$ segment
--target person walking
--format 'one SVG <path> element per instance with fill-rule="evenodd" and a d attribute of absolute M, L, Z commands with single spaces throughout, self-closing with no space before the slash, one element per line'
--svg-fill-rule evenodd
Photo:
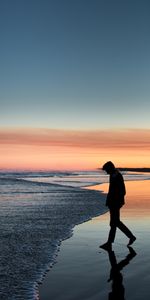
<path fill-rule="evenodd" d="M 110 216 L 110 229 L 108 237 L 108 241 L 104 244 L 100 246 L 101 248 L 106 249 L 111 248 L 115 238 L 117 226 L 129 239 L 128 247 L 129 246 L 136 240 L 136 238 L 120 219 L 120 211 L 121 207 L 125 204 L 124 197 L 126 193 L 126 191 L 123 176 L 115 167 L 114 165 L 110 160 L 103 165 L 102 169 L 107 172 L 110 176 L 109 190 L 107 196 L 106 202 L 106 206 L 109 208 Z"/>

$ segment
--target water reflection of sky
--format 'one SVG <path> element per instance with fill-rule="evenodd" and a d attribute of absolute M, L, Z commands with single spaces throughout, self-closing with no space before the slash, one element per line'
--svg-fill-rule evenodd
<path fill-rule="evenodd" d="M 148 217 L 150 216 L 150 182 L 149 180 L 145 180 L 141 181 L 139 180 L 137 181 L 127 181 L 125 182 L 126 186 L 126 190 L 125 205 L 122 210 L 122 214 L 126 217 L 137 218 L 137 222 L 138 220 L 139 222 L 143 220 L 143 218 Z M 105 183 L 103 184 L 88 188 L 93 189 L 101 191 L 105 193 L 107 193 L 108 189 L 108 184 Z"/>

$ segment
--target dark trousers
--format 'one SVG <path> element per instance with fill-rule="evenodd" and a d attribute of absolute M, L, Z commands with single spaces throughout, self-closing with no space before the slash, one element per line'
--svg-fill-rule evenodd
<path fill-rule="evenodd" d="M 113 243 L 114 241 L 117 227 L 129 238 L 133 237 L 133 235 L 131 231 L 123 224 L 124 223 L 120 221 L 120 208 L 112 208 L 114 209 L 110 209 L 110 230 L 108 240 L 108 242 Z"/>

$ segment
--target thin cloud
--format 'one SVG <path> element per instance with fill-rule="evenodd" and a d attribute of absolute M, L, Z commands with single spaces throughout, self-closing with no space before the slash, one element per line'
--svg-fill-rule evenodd
<path fill-rule="evenodd" d="M 15 129 L 0 129 L 0 145 L 28 145 L 54 147 L 52 146 L 65 147 L 90 148 L 104 149 L 108 148 L 115 149 L 117 148 L 122 149 L 141 149 L 150 150 L 150 129 L 143 129 L 113 130 L 95 130 L 91 131 L 77 130 L 72 130 L 40 129 Z"/>

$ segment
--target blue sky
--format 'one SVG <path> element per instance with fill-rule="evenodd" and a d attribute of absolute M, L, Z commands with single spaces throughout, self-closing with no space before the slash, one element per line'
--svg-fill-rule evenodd
<path fill-rule="evenodd" d="M 150 128 L 150 120 L 149 116 L 150 106 L 150 36 L 149 32 L 150 28 L 150 2 L 146 0 L 132 0 L 128 1 L 118 0 L 42 0 L 8 0 L 0 2 L 0 31 L 1 35 L 0 76 L 0 127 L 10 126 L 79 129 L 126 128 Z"/>

